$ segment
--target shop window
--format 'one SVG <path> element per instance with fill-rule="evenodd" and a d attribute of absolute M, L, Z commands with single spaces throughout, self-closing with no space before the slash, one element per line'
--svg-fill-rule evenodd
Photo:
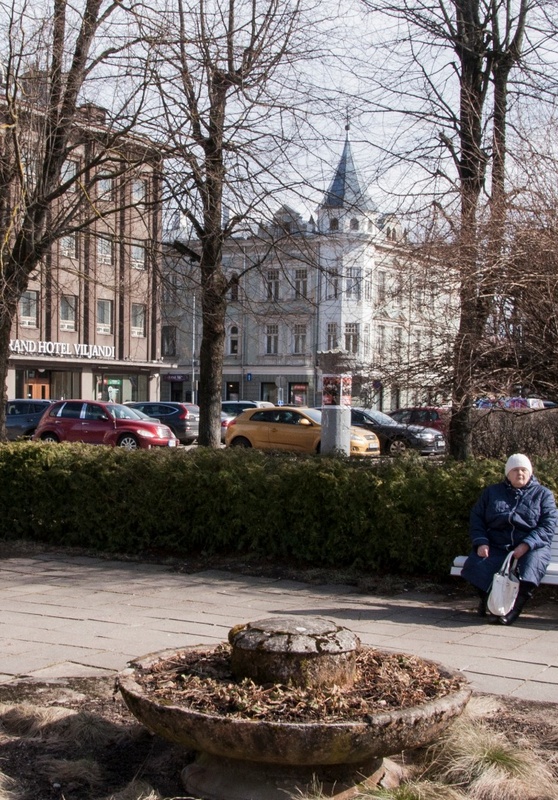
<path fill-rule="evenodd" d="M 34 328 L 38 327 L 38 317 L 39 291 L 27 290 L 22 295 L 19 302 L 19 309 L 20 325 L 23 327 L 29 327 Z"/>

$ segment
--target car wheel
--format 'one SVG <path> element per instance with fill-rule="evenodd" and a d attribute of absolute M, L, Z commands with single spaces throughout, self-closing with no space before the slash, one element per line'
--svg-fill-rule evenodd
<path fill-rule="evenodd" d="M 233 439 L 230 445 L 232 447 L 238 447 L 251 448 L 252 446 L 248 439 L 244 437 L 240 436 Z"/>
<path fill-rule="evenodd" d="M 59 438 L 53 433 L 46 433 L 41 436 L 41 441 L 46 442 L 59 443 Z"/>
<path fill-rule="evenodd" d="M 389 445 L 388 451 L 390 455 L 399 455 L 407 451 L 408 447 L 407 443 L 401 439 L 394 439 Z"/>
<path fill-rule="evenodd" d="M 118 440 L 118 446 L 130 450 L 136 450 L 139 446 L 137 438 L 131 434 L 125 434 Z"/>

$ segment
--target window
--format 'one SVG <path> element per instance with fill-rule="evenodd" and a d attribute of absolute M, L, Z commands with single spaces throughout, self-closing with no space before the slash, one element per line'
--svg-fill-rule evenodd
<path fill-rule="evenodd" d="M 172 356 L 176 355 L 176 326 L 163 326 L 161 333 L 161 350 L 162 356 Z"/>
<path fill-rule="evenodd" d="M 60 249 L 61 255 L 72 258 L 77 258 L 77 237 L 75 233 L 71 233 L 61 238 L 60 243 Z"/>
<path fill-rule="evenodd" d="M 277 301 L 279 298 L 279 270 L 272 269 L 267 271 L 266 282 L 266 300 Z"/>
<path fill-rule="evenodd" d="M 363 351 L 365 356 L 368 357 L 370 353 L 370 324 L 366 323 L 363 327 Z"/>
<path fill-rule="evenodd" d="M 339 294 L 339 276 L 338 272 L 329 270 L 327 276 L 326 299 L 337 299 Z"/>
<path fill-rule="evenodd" d="M 358 352 L 359 344 L 359 323 L 345 323 L 345 350 L 350 353 L 356 354 Z"/>
<path fill-rule="evenodd" d="M 413 347 L 415 358 L 419 359 L 422 354 L 422 332 L 419 328 L 415 330 Z"/>
<path fill-rule="evenodd" d="M 99 179 L 97 184 L 98 198 L 105 201 L 113 199 L 115 186 L 113 177 L 109 175 L 102 175 Z"/>
<path fill-rule="evenodd" d="M 296 269 L 295 272 L 295 299 L 302 299 L 307 297 L 307 269 Z"/>
<path fill-rule="evenodd" d="M 379 325 L 377 331 L 378 356 L 383 357 L 385 352 L 386 338 L 386 331 L 384 325 Z"/>
<path fill-rule="evenodd" d="M 140 204 L 145 202 L 146 198 L 146 181 L 142 179 L 135 179 L 132 183 L 132 202 L 135 204 Z"/>
<path fill-rule="evenodd" d="M 146 267 L 146 249 L 143 243 L 139 242 L 133 242 L 131 246 L 131 264 L 132 268 L 144 270 Z"/>
<path fill-rule="evenodd" d="M 76 296 L 62 295 L 60 302 L 60 330 L 72 331 L 76 331 L 77 311 L 77 303 L 78 299 Z"/>
<path fill-rule="evenodd" d="M 367 271 L 365 274 L 364 285 L 364 297 L 367 302 L 373 302 L 373 290 L 371 272 Z"/>
<path fill-rule="evenodd" d="M 76 191 L 76 180 L 78 169 L 78 162 L 74 160 L 67 160 L 63 165 L 61 171 L 61 183 L 72 182 L 68 189 L 71 191 Z"/>
<path fill-rule="evenodd" d="M 96 327 L 97 333 L 104 334 L 111 334 L 113 325 L 113 300 L 98 299 L 97 302 Z"/>
<path fill-rule="evenodd" d="M 377 279 L 377 299 L 379 303 L 384 303 L 386 300 L 386 272 L 378 272 Z"/>
<path fill-rule="evenodd" d="M 302 354 L 306 352 L 307 325 L 303 324 L 296 324 L 294 327 L 294 354 Z"/>
<path fill-rule="evenodd" d="M 146 323 L 146 307 L 142 304 L 132 303 L 131 308 L 131 336 L 140 338 L 145 337 Z"/>
<path fill-rule="evenodd" d="M 231 326 L 229 333 L 229 340 L 228 353 L 231 355 L 237 355 L 239 352 L 239 328 L 236 326 Z"/>
<path fill-rule="evenodd" d="M 229 297 L 230 301 L 234 302 L 239 300 L 239 277 L 237 273 L 235 273 L 231 276 L 230 283 L 230 293 Z"/>
<path fill-rule="evenodd" d="M 278 324 L 270 324 L 266 326 L 266 349 L 265 351 L 267 355 L 278 355 L 278 347 L 279 331 Z"/>
<path fill-rule="evenodd" d="M 178 275 L 175 273 L 168 273 L 162 277 L 162 301 L 165 303 L 173 303 L 177 301 L 178 287 Z"/>
<path fill-rule="evenodd" d="M 355 300 L 360 300 L 361 290 L 361 270 L 358 268 L 350 268 L 347 270 L 346 287 L 346 297 Z"/>
<path fill-rule="evenodd" d="M 401 357 L 402 352 L 403 340 L 403 333 L 402 328 L 396 327 L 393 331 L 393 338 L 392 342 L 393 348 L 393 357 L 397 359 Z"/>
<path fill-rule="evenodd" d="M 338 334 L 338 327 L 337 323 L 327 323 L 327 349 L 332 350 L 337 349 L 339 345 Z"/>
<path fill-rule="evenodd" d="M 329 230 L 332 231 L 338 231 L 339 229 L 339 219 L 337 218 L 331 218 L 329 224 Z"/>
<path fill-rule="evenodd" d="M 354 231 L 358 231 L 359 229 L 359 223 L 358 219 L 354 218 L 352 218 L 350 222 L 350 229 Z"/>
<path fill-rule="evenodd" d="M 112 264 L 113 260 L 113 242 L 111 237 L 99 236 L 97 239 L 97 259 L 99 264 Z"/>
<path fill-rule="evenodd" d="M 31 327 L 36 328 L 38 325 L 38 311 L 39 291 L 27 290 L 22 295 L 19 301 L 19 306 L 20 324 L 24 327 Z"/>

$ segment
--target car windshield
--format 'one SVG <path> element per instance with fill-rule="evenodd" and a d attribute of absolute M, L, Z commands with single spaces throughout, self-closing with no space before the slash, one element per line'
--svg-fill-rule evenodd
<path fill-rule="evenodd" d="M 144 419 L 145 417 L 138 414 L 136 410 L 130 407 L 124 405 L 118 404 L 111 404 L 108 406 L 109 412 L 113 414 L 113 416 L 119 419 L 130 420 L 135 420 Z"/>
<path fill-rule="evenodd" d="M 382 412 L 376 410 L 370 409 L 366 409 L 362 412 L 377 424 L 386 425 L 397 425 L 398 423 L 392 418 Z"/>
<path fill-rule="evenodd" d="M 322 417 L 322 413 L 320 410 L 311 408 L 300 409 L 304 412 L 303 413 L 311 419 L 316 423 L 321 425 Z"/>

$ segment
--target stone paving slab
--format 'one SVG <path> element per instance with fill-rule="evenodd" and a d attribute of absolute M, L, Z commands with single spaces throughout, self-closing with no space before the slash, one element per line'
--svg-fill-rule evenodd
<path fill-rule="evenodd" d="M 476 597 L 448 597 L 406 591 L 392 597 L 364 594 L 352 586 L 306 584 L 298 581 L 239 575 L 212 569 L 192 574 L 178 573 L 169 566 L 107 560 L 80 556 L 44 553 L 34 556 L 0 559 L 0 684 L 24 677 L 45 680 L 67 677 L 115 674 L 134 658 L 158 650 L 203 643 L 210 646 L 226 639 L 231 625 L 277 615 L 320 616 L 333 619 L 356 633 L 366 645 L 419 655 L 462 670 L 476 690 L 528 699 L 558 702 L 558 605 L 550 603 L 532 609 L 512 627 L 492 626 L 475 616 Z"/>

